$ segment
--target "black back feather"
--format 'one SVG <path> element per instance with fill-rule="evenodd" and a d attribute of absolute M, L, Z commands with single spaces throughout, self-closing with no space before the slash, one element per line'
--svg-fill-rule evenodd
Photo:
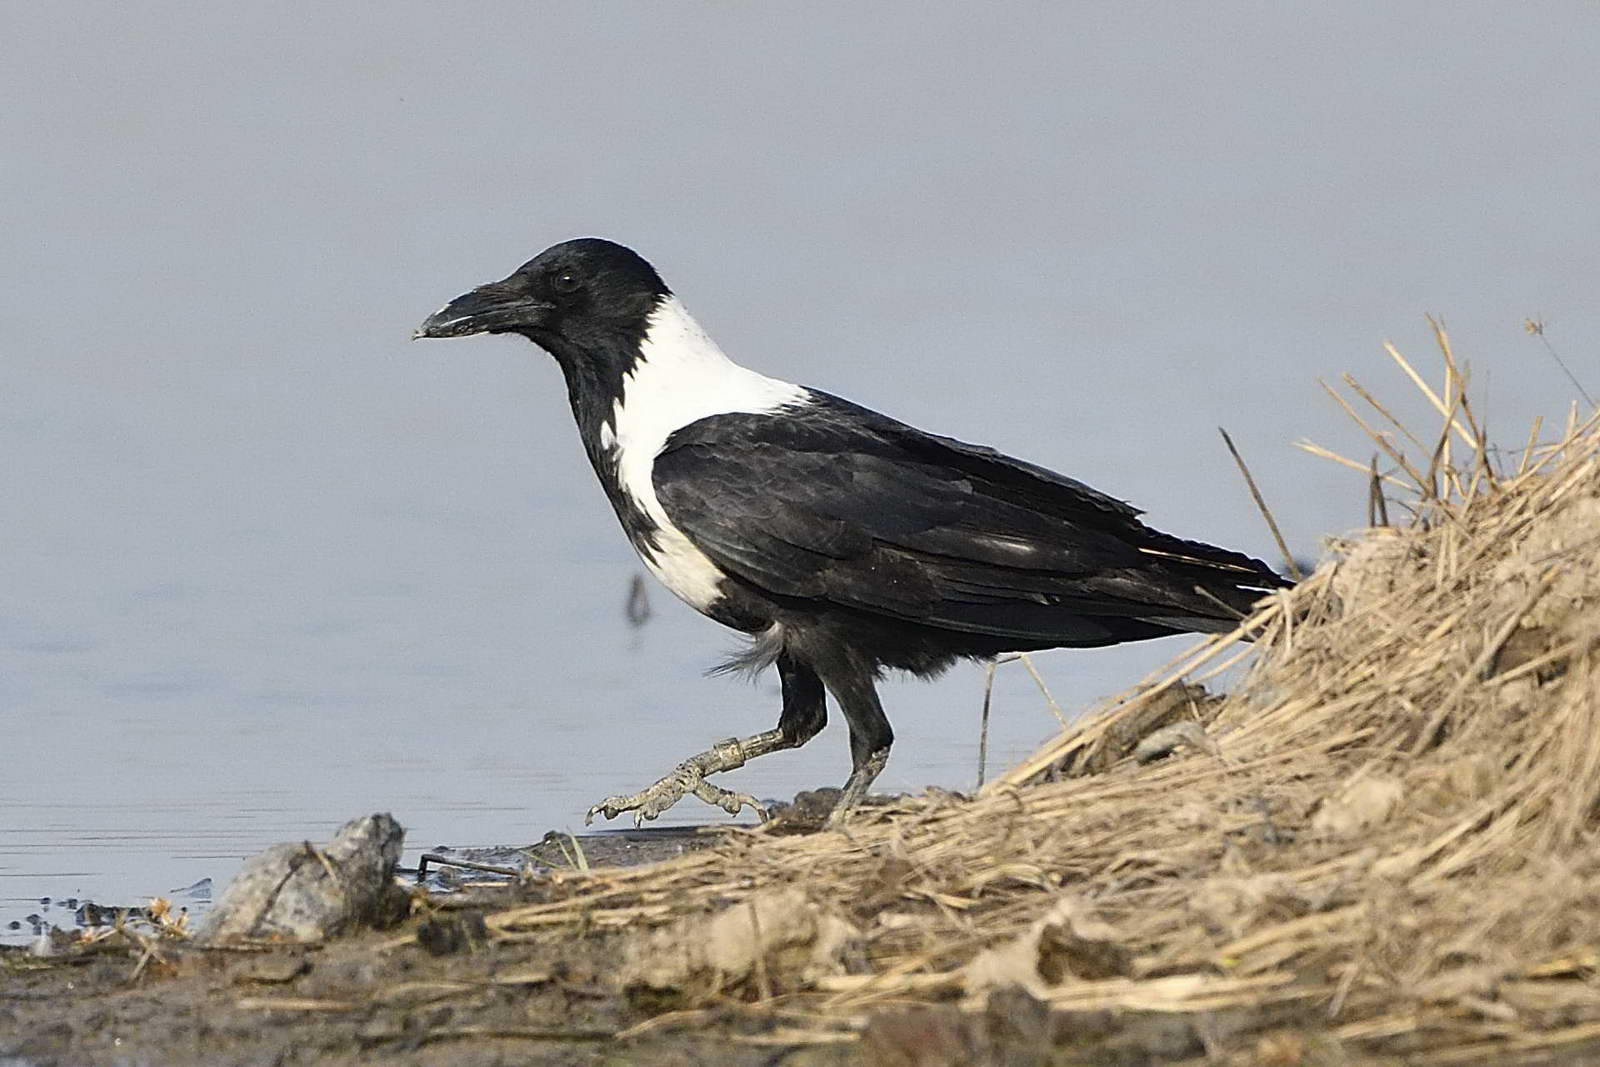
<path fill-rule="evenodd" d="M 1161 533 L 1139 522 L 1137 509 L 1071 479 L 984 447 L 932 435 L 829 395 L 813 392 L 813 402 L 772 415 L 718 415 L 686 426 L 671 437 L 654 465 L 654 485 L 668 518 L 729 575 L 767 594 L 877 614 L 942 630 L 1013 640 L 1022 646 L 1103 644 L 1166 632 L 1226 630 L 1266 590 L 1288 584 L 1265 564 L 1245 555 Z"/>

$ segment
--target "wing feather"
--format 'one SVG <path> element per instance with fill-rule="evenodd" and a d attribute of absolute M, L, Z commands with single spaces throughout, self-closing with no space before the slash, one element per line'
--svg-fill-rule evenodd
<path fill-rule="evenodd" d="M 790 415 L 718 415 L 674 433 L 653 465 L 654 488 L 669 518 L 722 569 L 763 592 L 905 619 L 944 629 L 1035 641 L 1090 644 L 1113 640 L 1118 621 L 1139 620 L 1175 631 L 1223 629 L 1264 590 L 1285 583 L 1268 568 L 1250 557 L 1159 533 L 1138 522 L 1136 509 L 1072 480 L 990 450 L 927 434 L 819 393 L 817 403 Z"/>

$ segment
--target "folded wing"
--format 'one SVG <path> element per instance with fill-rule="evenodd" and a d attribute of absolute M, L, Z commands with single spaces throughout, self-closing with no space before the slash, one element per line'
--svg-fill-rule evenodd
<path fill-rule="evenodd" d="M 654 463 L 653 484 L 667 516 L 723 570 L 765 593 L 893 617 L 941 629 L 1015 640 L 1018 646 L 1102 644 L 1165 632 L 1227 630 L 1264 590 L 1287 584 L 1265 565 L 1244 555 L 1165 535 L 1140 523 L 1136 509 L 1066 477 L 982 447 L 930 435 L 824 393 L 788 417 L 720 414 L 676 432 Z"/>

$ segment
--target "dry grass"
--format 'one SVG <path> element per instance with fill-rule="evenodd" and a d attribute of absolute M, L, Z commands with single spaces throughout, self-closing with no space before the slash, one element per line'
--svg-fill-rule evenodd
<path fill-rule="evenodd" d="M 1203 1053 L 1251 1062 L 1337 1062 L 1382 1055 L 1438 1064 L 1574 1056 L 1600 1049 L 1600 860 L 1595 833 L 1600 786 L 1600 419 L 1570 419 L 1559 440 L 1504 457 L 1487 447 L 1442 329 L 1445 387 L 1436 392 L 1390 349 L 1441 417 L 1437 433 L 1413 435 L 1353 381 L 1345 382 L 1372 413 L 1340 400 L 1371 432 L 1391 471 L 1354 461 L 1412 521 L 1350 539 L 1297 588 L 1272 596 L 1240 628 L 1254 644 L 1212 639 L 1126 698 L 1057 739 L 973 799 L 922 797 L 836 833 L 735 832 L 718 848 L 648 868 L 559 874 L 540 888 L 544 901 L 489 917 L 493 937 L 550 940 L 605 929 L 622 930 L 617 980 L 671 991 L 676 1012 L 647 1025 L 671 1025 L 707 1005 L 742 1002 L 772 1014 L 788 1040 L 840 1039 L 884 1005 L 946 1000 L 976 1013 L 993 990 L 1019 986 L 1069 1018 L 1115 1020 L 1167 1013 L 1198 1021 Z M 1244 679 L 1223 699 L 1186 684 L 1248 659 Z M 1181 746 L 1173 757 L 1140 763 L 1139 741 L 1161 728 Z"/>

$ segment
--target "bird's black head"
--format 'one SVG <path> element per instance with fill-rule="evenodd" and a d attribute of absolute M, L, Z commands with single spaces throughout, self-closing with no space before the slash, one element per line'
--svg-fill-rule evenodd
<path fill-rule="evenodd" d="M 630 249 L 599 238 L 581 238 L 553 245 L 500 281 L 485 284 L 453 300 L 422 323 L 413 336 L 420 338 L 447 338 L 483 333 L 520 333 L 561 357 L 567 350 L 592 348 L 595 344 L 642 337 L 648 317 L 669 290 L 649 263 Z"/>

